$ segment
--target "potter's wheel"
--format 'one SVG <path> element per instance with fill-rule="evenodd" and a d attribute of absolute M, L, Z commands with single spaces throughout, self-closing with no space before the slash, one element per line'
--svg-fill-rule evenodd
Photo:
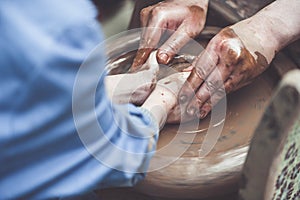
<path fill-rule="evenodd" d="M 280 76 L 275 67 L 270 67 L 267 71 L 258 78 L 251 84 L 227 96 L 227 108 L 225 120 L 219 122 L 223 127 L 221 134 L 218 139 L 216 144 L 207 156 L 203 157 L 199 157 L 199 150 L 206 135 L 210 120 L 210 115 L 201 121 L 193 121 L 180 126 L 176 125 L 166 125 L 160 133 L 160 137 L 158 143 L 158 153 L 153 158 L 150 165 L 155 165 L 171 160 L 170 164 L 166 166 L 152 171 L 147 174 L 146 179 L 137 185 L 136 189 L 141 192 L 149 195 L 178 198 L 199 198 L 210 197 L 229 193 L 237 189 L 237 183 L 246 155 L 251 137 L 271 97 L 273 89 L 278 81 Z M 107 41 L 108 63 L 109 69 L 115 73 L 118 72 L 118 66 L 124 68 L 129 67 L 138 46 L 139 37 L 140 33 L 133 31 Z M 178 159 L 174 159 L 177 154 L 173 152 L 176 149 L 186 149 Z M 202 37 L 206 39 L 199 39 L 200 43 L 204 44 L 208 42 L 207 37 Z M 211 35 L 213 32 L 208 30 L 206 36 Z M 173 140 L 180 133 L 180 138 L 175 141 Z M 161 148 L 165 150 L 159 152 Z"/>
<path fill-rule="evenodd" d="M 174 125 L 168 125 L 161 131 L 158 146 L 158 150 L 169 143 L 176 134 L 182 134 L 187 136 L 194 135 L 193 143 L 184 141 L 185 136 L 183 136 L 183 140 L 169 146 L 169 153 L 168 151 L 153 158 L 151 162 L 158 162 L 172 155 L 172 149 L 177 148 L 182 148 L 189 147 L 180 158 L 170 165 L 157 171 L 151 172 L 147 175 L 146 180 L 137 186 L 137 189 L 150 195 L 157 194 L 167 197 L 189 198 L 198 197 L 209 197 L 233 192 L 237 187 L 238 179 L 248 150 L 248 146 L 255 128 L 258 123 L 269 100 L 275 83 L 267 74 L 259 78 L 252 84 L 228 96 L 228 104 L 226 116 L 222 132 L 216 144 L 210 153 L 204 158 L 199 158 L 199 150 L 204 139 L 207 134 L 207 129 L 209 125 L 210 116 L 201 121 L 195 134 L 191 131 L 177 133 L 178 126 Z M 191 122 L 184 126 L 188 126 Z"/>

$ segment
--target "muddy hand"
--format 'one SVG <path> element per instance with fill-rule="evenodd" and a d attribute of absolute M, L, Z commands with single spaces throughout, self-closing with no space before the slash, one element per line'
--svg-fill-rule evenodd
<path fill-rule="evenodd" d="M 175 100 L 175 107 L 174 105 L 170 106 L 173 108 L 169 111 L 168 115 L 167 120 L 166 122 L 175 124 L 177 123 L 190 121 L 190 120 L 194 119 L 194 116 L 189 116 L 185 114 L 186 105 L 181 105 L 176 101 L 178 98 L 179 92 L 185 82 L 187 78 L 190 74 L 191 72 L 187 70 L 185 71 L 176 73 L 166 77 L 162 79 L 157 82 L 157 86 L 160 86 L 165 88 L 172 92 L 174 96 Z M 168 104 L 172 101 L 169 101 Z"/>
<path fill-rule="evenodd" d="M 300 38 L 300 25 L 299 21 L 300 15 L 300 1 L 296 0 L 287 1 L 281 0 L 277 0 L 272 3 L 251 17 L 235 24 L 228 28 L 225 28 L 210 41 L 205 51 L 202 52 L 193 63 L 194 68 L 180 92 L 178 101 L 182 104 L 188 104 L 186 111 L 190 116 L 196 116 L 203 119 L 211 110 L 214 105 L 227 94 L 240 88 L 249 83 L 266 69 L 273 59 L 276 53 L 292 42 Z"/>
<path fill-rule="evenodd" d="M 273 54 L 264 51 L 259 38 L 255 38 L 252 34 L 241 36 L 245 39 L 242 40 L 236 32 L 242 31 L 238 25 L 229 28 L 225 28 L 210 41 L 207 47 L 197 58 L 194 62 L 192 72 L 185 83 L 180 92 L 178 101 L 182 104 L 189 102 L 186 111 L 188 115 L 197 117 L 202 119 L 211 111 L 212 107 L 218 103 L 225 95 L 251 82 L 252 80 L 266 69 L 274 55 L 274 50 Z M 268 61 L 265 55 L 268 55 Z M 247 41 L 246 44 L 242 41 Z"/>
<path fill-rule="evenodd" d="M 203 29 L 206 19 L 208 0 L 187 0 L 183 1 L 179 0 L 170 0 L 168 1 L 164 1 L 152 6 L 143 9 L 140 14 L 141 25 L 145 27 L 141 36 L 140 45 L 130 71 L 132 72 L 138 70 L 142 64 L 146 61 L 151 51 L 156 48 L 162 36 L 167 29 L 170 30 L 175 31 L 170 37 L 158 50 L 157 55 L 157 59 L 159 63 L 166 64 L 170 61 L 179 50 L 181 48 L 192 38 L 198 35 Z"/>

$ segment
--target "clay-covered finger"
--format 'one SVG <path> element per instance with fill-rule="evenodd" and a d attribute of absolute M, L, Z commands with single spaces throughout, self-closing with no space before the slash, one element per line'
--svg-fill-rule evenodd
<path fill-rule="evenodd" d="M 221 87 L 213 93 L 211 97 L 205 102 L 203 104 L 200 108 L 198 114 L 197 112 L 197 117 L 200 119 L 202 119 L 206 117 L 211 111 L 216 104 L 226 96 L 226 92 L 224 87 Z"/>
<path fill-rule="evenodd" d="M 235 91 L 246 85 L 247 85 L 252 82 L 252 79 L 249 80 L 237 72 L 229 76 L 227 80 L 225 81 L 224 86 L 227 94 L 231 92 Z"/>
<path fill-rule="evenodd" d="M 153 49 L 157 48 L 157 44 L 159 43 L 162 33 L 163 35 L 164 30 L 161 28 L 160 27 L 160 23 L 156 25 L 158 26 L 152 27 L 146 27 L 144 28 L 141 36 L 139 48 L 137 52 L 130 70 L 132 72 L 137 71 L 141 66 L 141 65 L 145 63 L 148 58 L 150 54 Z"/>
<path fill-rule="evenodd" d="M 183 104 L 191 100 L 198 89 L 211 72 L 213 71 L 218 62 L 218 58 L 213 51 L 211 54 L 208 50 L 205 50 L 201 52 L 201 53 L 192 64 L 194 67 L 191 74 L 190 75 L 181 90 L 179 94 L 179 100 L 178 98 L 179 103 Z"/>
<path fill-rule="evenodd" d="M 188 115 L 193 116 L 198 116 L 200 111 L 199 109 L 211 96 L 218 88 L 217 85 L 219 84 L 215 84 L 212 79 L 213 78 L 209 78 L 209 79 L 205 81 L 195 93 L 194 97 L 190 101 L 186 111 Z"/>
<path fill-rule="evenodd" d="M 194 72 L 195 70 L 195 68 L 194 67 L 190 75 L 186 81 L 185 82 L 179 93 L 178 100 L 178 101 L 180 104 L 184 104 L 188 102 L 194 96 L 195 92 L 198 88 L 203 82 L 204 80 L 201 78 L 200 78 L 198 74 Z"/>
<path fill-rule="evenodd" d="M 146 28 L 144 28 L 142 34 L 141 32 L 141 37 L 138 51 L 137 52 L 129 72 L 134 72 L 140 69 L 141 66 L 145 63 L 149 56 L 152 50 L 155 49 L 152 47 L 156 45 L 155 44 L 151 45 L 147 45 L 148 39 L 149 35 L 148 37 L 147 31 L 153 31 Z M 148 23 L 150 17 L 151 11 L 153 8 L 153 6 L 149 6 L 141 10 L 140 15 L 140 19 L 141 25 L 142 27 L 146 27 Z"/>
<path fill-rule="evenodd" d="M 141 67 L 147 60 L 149 56 L 153 49 L 154 48 L 142 48 L 138 50 L 136 54 L 136 57 L 135 57 L 131 67 L 129 70 L 129 72 L 134 72 L 138 71 Z"/>
<path fill-rule="evenodd" d="M 195 95 L 190 102 L 187 108 L 187 113 L 192 116 L 193 115 L 198 115 L 196 116 L 202 115 L 198 112 L 200 112 L 199 108 L 201 108 L 206 101 L 210 99 L 211 96 L 221 88 L 224 88 L 224 81 L 222 80 L 227 80 L 227 79 L 232 72 L 232 69 L 227 67 L 223 65 L 220 65 L 213 70 L 213 71 L 205 81 L 195 93 Z"/>
<path fill-rule="evenodd" d="M 215 105 L 219 103 L 219 101 L 223 99 L 226 95 L 225 88 L 223 87 L 215 91 L 210 98 L 205 101 L 199 109 L 195 116 L 200 119 L 202 119 L 206 117 L 211 111 Z"/>
<path fill-rule="evenodd" d="M 201 119 L 205 118 L 207 115 L 216 104 L 223 98 L 228 94 L 250 83 L 248 82 L 242 83 L 242 77 L 237 75 L 239 74 L 237 73 L 232 73 L 227 79 L 224 84 L 224 86 L 222 86 L 215 91 L 212 95 L 212 97 L 206 100 L 207 101 L 203 103 L 199 110 L 197 117 Z"/>
<path fill-rule="evenodd" d="M 201 119 L 205 118 L 207 115 L 216 104 L 225 96 L 230 93 L 237 90 L 242 87 L 252 82 L 250 81 L 243 81 L 243 76 L 237 72 L 233 72 L 233 73 L 229 75 L 225 82 L 222 86 L 215 90 L 211 97 L 206 100 L 201 106 L 198 113 L 197 117 Z"/>

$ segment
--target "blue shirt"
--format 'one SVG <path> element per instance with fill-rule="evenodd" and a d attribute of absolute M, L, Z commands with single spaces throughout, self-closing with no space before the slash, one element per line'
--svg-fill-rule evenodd
<path fill-rule="evenodd" d="M 18 199 L 23 198 L 40 199 L 70 196 L 101 188 L 115 186 L 131 186 L 144 177 L 146 171 L 156 145 L 158 126 L 148 112 L 132 105 L 115 105 L 107 98 L 103 81 L 105 58 L 101 48 L 95 48 L 103 39 L 99 25 L 95 19 L 97 13 L 91 2 L 84 0 L 63 1 L 59 0 L 32 0 L 28 1 L 14 0 L 1 0 L 0 5 L 0 199 Z M 81 68 L 87 70 L 78 75 Z M 92 102 L 94 109 L 90 109 Z"/>

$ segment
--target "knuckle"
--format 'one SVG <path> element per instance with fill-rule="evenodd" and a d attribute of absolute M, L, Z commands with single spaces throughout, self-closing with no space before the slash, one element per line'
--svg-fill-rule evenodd
<path fill-rule="evenodd" d="M 140 18 L 142 19 L 147 18 L 152 8 L 150 5 L 149 7 L 143 8 L 140 12 Z"/>
<path fill-rule="evenodd" d="M 225 89 L 226 93 L 228 93 L 234 90 L 235 87 L 234 78 L 233 76 L 229 76 L 229 77 L 225 85 Z"/>
<path fill-rule="evenodd" d="M 197 92 L 196 94 L 192 99 L 189 105 L 195 107 L 196 108 L 200 108 L 203 104 L 204 103 L 202 99 L 197 96 Z"/>
<path fill-rule="evenodd" d="M 204 80 L 206 76 L 206 72 L 202 67 L 196 66 L 195 68 L 194 66 L 193 73 L 196 74 L 200 79 Z"/>
<path fill-rule="evenodd" d="M 162 17 L 163 11 L 163 9 L 161 7 L 157 6 L 158 7 L 154 7 L 151 11 L 151 15 L 158 18 Z"/>
<path fill-rule="evenodd" d="M 240 61 L 241 57 L 242 49 L 243 49 L 242 44 L 238 41 L 240 40 L 234 39 L 225 39 L 221 44 L 220 49 L 223 55 L 224 55 L 225 63 L 228 65 L 234 65 L 238 63 Z"/>
<path fill-rule="evenodd" d="M 210 100 L 208 100 L 203 104 L 202 109 L 203 110 L 210 111 L 212 107 L 212 101 Z"/>
<path fill-rule="evenodd" d="M 200 93 L 197 92 L 195 95 L 194 101 L 200 108 L 201 104 L 202 106 L 204 102 L 203 97 Z"/>
<path fill-rule="evenodd" d="M 142 19 L 146 17 L 149 12 L 147 8 L 143 8 L 140 12 L 140 18 Z"/>
<path fill-rule="evenodd" d="M 204 9 L 198 6 L 192 5 L 194 6 L 189 7 L 191 17 L 190 18 L 191 24 L 195 31 L 191 33 L 198 34 L 200 32 L 203 27 L 205 23 L 206 13 Z"/>
<path fill-rule="evenodd" d="M 225 87 L 222 87 L 218 88 L 215 92 L 217 96 L 221 98 L 225 96 L 226 94 Z"/>
<path fill-rule="evenodd" d="M 218 89 L 217 83 L 212 81 L 206 81 L 205 84 L 206 87 L 209 92 L 212 92 Z"/>
<path fill-rule="evenodd" d="M 177 44 L 173 42 L 170 42 L 166 44 L 165 45 L 164 51 L 165 50 L 169 53 L 174 54 L 178 52 L 179 50 L 178 44 Z"/>
<path fill-rule="evenodd" d="M 195 5 L 193 5 L 189 7 L 190 12 L 194 15 L 202 15 L 203 12 L 204 14 L 204 9 L 199 6 Z"/>
<path fill-rule="evenodd" d="M 199 90 L 195 92 L 195 96 L 197 100 L 198 99 L 200 102 L 203 97 L 204 95 L 202 94 L 207 92 L 202 89 L 204 88 L 200 88 Z"/>
<path fill-rule="evenodd" d="M 233 83 L 229 83 L 226 88 L 225 88 L 227 93 L 234 91 L 235 86 L 234 85 Z"/>

